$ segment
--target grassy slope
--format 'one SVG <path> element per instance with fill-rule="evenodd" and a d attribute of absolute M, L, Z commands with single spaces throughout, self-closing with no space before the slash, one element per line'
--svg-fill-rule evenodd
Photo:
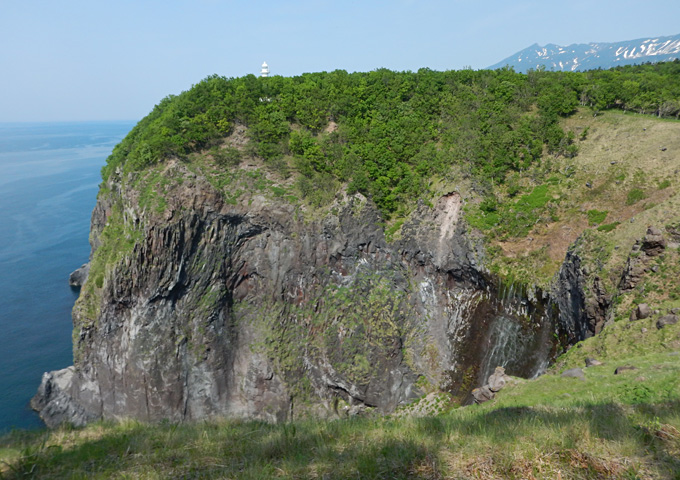
<path fill-rule="evenodd" d="M 541 171 L 526 171 L 519 181 L 525 193 L 537 185 L 544 185 L 547 178 L 551 178 L 550 194 L 555 201 L 554 219 L 545 212 L 527 234 L 514 238 L 499 238 L 490 242 L 500 249 L 499 263 L 502 271 L 526 270 L 527 278 L 536 278 L 537 283 L 547 283 L 558 269 L 569 246 L 587 229 L 591 229 L 611 247 L 603 270 L 620 272 L 634 241 L 643 236 L 648 225 L 655 225 L 661 228 L 666 224 L 680 221 L 680 141 L 680 122 L 616 111 L 608 111 L 596 117 L 585 109 L 564 121 L 565 131 L 573 131 L 578 139 L 587 128 L 585 140 L 579 140 L 579 154 L 572 159 L 545 160 Z M 589 223 L 589 211 L 607 212 L 605 219 L 597 224 Z M 637 189 L 646 197 L 631 204 L 627 203 L 630 192 Z M 620 222 L 611 232 L 596 232 L 597 226 Z M 513 201 L 500 193 L 501 202 Z"/>
<path fill-rule="evenodd" d="M 356 418 L 327 422 L 309 420 L 279 425 L 224 420 L 188 425 L 147 425 L 137 422 L 99 423 L 81 430 L 17 431 L 0 438 L 0 478 L 364 478 L 680 478 L 680 324 L 656 330 L 655 319 L 680 302 L 671 296 L 680 276 L 679 252 L 670 251 L 655 260 L 660 268 L 644 277 L 640 287 L 617 300 L 616 322 L 598 336 L 584 341 L 561 357 L 551 373 L 532 381 L 517 380 L 487 404 L 446 411 L 431 417 Z M 548 277 L 562 258 L 568 245 L 585 230 L 591 228 L 595 247 L 603 251 L 597 267 L 612 288 L 635 239 L 641 237 L 649 224 L 662 226 L 680 220 L 678 189 L 680 156 L 680 123 L 615 112 L 593 117 L 584 112 L 567 120 L 567 127 L 578 134 L 588 127 L 588 137 L 580 143 L 581 153 L 573 159 L 548 167 L 557 179 L 550 192 L 559 198 L 555 220 L 535 223 L 526 238 L 506 238 L 493 241 L 510 259 L 506 264 L 512 268 L 530 259 Z M 251 190 L 275 196 L 290 195 L 289 185 L 269 180 L 266 173 L 253 172 L 240 178 L 213 178 L 227 191 Z M 587 356 L 598 358 L 606 365 L 586 369 L 586 380 L 559 377 L 559 371 L 581 365 Z M 633 304 L 646 301 L 661 312 L 648 319 L 630 323 L 625 319 Z M 621 222 L 610 232 L 597 232 L 587 216 L 589 210 L 608 211 L 603 223 Z M 628 193 L 637 187 L 647 197 L 627 206 Z M 617 376 L 612 373 L 619 365 L 633 365 L 639 368 Z M 529 172 L 523 179 L 525 192 L 538 183 Z M 149 207 L 162 209 L 155 198 L 148 198 Z M 203 171 L 211 166 L 196 164 Z"/>

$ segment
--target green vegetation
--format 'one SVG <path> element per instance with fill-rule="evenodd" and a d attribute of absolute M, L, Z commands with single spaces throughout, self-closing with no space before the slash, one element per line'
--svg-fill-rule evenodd
<path fill-rule="evenodd" d="M 645 192 L 638 188 L 634 188 L 629 191 L 627 196 L 626 203 L 628 205 L 632 205 L 645 198 L 646 198 Z"/>
<path fill-rule="evenodd" d="M 620 226 L 620 222 L 612 222 L 614 223 L 604 224 L 597 227 L 597 230 L 603 232 L 610 232 L 615 229 L 619 224 Z"/>
<path fill-rule="evenodd" d="M 525 236 L 532 227 L 547 213 L 549 219 L 553 218 L 555 206 L 548 184 L 537 185 L 530 193 L 521 196 L 515 201 L 508 199 L 502 203 L 488 197 L 480 204 L 478 213 L 469 215 L 468 220 L 474 226 L 490 234 L 501 238 Z M 546 208 L 551 201 L 551 208 Z"/>
<path fill-rule="evenodd" d="M 115 203 L 100 236 L 101 245 L 96 251 L 91 261 L 88 279 L 82 288 L 81 293 L 74 308 L 78 311 L 80 320 L 87 325 L 93 324 L 99 313 L 99 306 L 96 292 L 102 288 L 111 268 L 127 254 L 132 251 L 133 247 L 142 237 L 141 232 L 127 225 L 122 207 L 119 203 Z M 102 191 L 99 195 L 108 195 L 107 191 Z M 74 348 L 78 344 L 74 342 Z"/>
<path fill-rule="evenodd" d="M 594 209 L 588 211 L 587 214 L 589 225 L 593 226 L 598 225 L 603 223 L 607 216 L 609 212 L 607 211 L 599 211 Z"/>
<path fill-rule="evenodd" d="M 296 186 L 302 198 L 317 206 L 329 203 L 340 186 L 346 185 L 350 193 L 357 191 L 371 196 L 386 217 L 405 217 L 419 197 L 428 200 L 432 178 L 446 176 L 454 165 L 472 175 L 483 191 L 504 183 L 510 173 L 524 171 L 539 164 L 544 153 L 570 158 L 577 154 L 576 133 L 562 130 L 559 119 L 571 114 L 581 105 L 597 111 L 612 107 L 675 118 L 680 112 L 680 62 L 583 73 L 533 71 L 525 75 L 508 70 L 435 72 L 427 69 L 398 73 L 383 69 L 367 73 L 321 72 L 290 78 L 279 77 L 257 78 L 251 75 L 233 80 L 212 75 L 180 95 L 164 98 L 114 150 L 102 172 L 105 179 L 121 168 L 123 172 L 135 172 L 173 157 L 187 160 L 192 152 L 209 151 L 219 166 L 228 169 L 238 164 L 244 152 L 236 147 L 217 148 L 221 141 L 239 125 L 246 125 L 250 142 L 246 153 L 262 158 L 270 168 L 282 171 L 285 177 L 292 166 L 298 177 Z M 585 128 L 579 138 L 585 139 L 589 130 Z M 490 226 L 495 216 L 483 222 Z"/>

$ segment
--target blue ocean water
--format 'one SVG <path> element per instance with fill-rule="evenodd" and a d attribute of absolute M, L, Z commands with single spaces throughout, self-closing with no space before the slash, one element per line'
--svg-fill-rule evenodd
<path fill-rule="evenodd" d="M 70 122 L 66 123 L 42 123 L 0 124 L 0 433 L 13 428 L 30 428 L 42 425 L 41 421 L 28 405 L 40 382 L 43 372 L 63 368 L 72 364 L 71 311 L 78 292 L 68 285 L 68 275 L 89 259 L 88 239 L 90 216 L 96 200 L 101 168 L 113 148 L 133 126 L 133 122 Z"/>

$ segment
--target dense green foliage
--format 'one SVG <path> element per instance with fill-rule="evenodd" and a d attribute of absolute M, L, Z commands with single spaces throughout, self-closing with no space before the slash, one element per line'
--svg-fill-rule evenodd
<path fill-rule="evenodd" d="M 680 116 L 680 62 L 581 73 L 533 71 L 523 75 L 506 68 L 494 71 L 458 71 L 436 72 L 428 69 L 400 73 L 382 69 L 366 73 L 338 71 L 306 74 L 290 78 L 279 77 L 259 78 L 252 75 L 232 80 L 212 75 L 181 94 L 163 99 L 114 150 L 102 172 L 105 179 L 120 166 L 126 172 L 140 170 L 169 157 L 187 158 L 190 152 L 212 148 L 238 124 L 248 126 L 249 153 L 263 158 L 270 166 L 288 171 L 289 159 L 299 174 L 297 185 L 304 198 L 317 189 L 336 187 L 341 181 L 351 190 L 369 194 L 386 215 L 403 214 L 414 201 L 427 193 L 432 177 L 446 174 L 454 164 L 476 178 L 482 190 L 504 181 L 509 172 L 524 170 L 537 162 L 545 152 L 569 157 L 577 154 L 574 132 L 564 132 L 557 120 L 572 113 L 580 105 L 594 109 L 619 108 L 667 116 Z M 238 151 L 215 151 L 225 168 L 238 161 Z"/>

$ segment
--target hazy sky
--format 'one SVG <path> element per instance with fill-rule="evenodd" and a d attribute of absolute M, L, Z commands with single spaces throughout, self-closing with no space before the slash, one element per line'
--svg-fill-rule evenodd
<path fill-rule="evenodd" d="M 290 75 L 327 70 L 367 71 L 382 67 L 396 70 L 485 68 L 534 43 L 567 45 L 572 43 L 607 42 L 680 33 L 680 0 L 524 0 L 390 0 L 337 1 L 313 0 L 84 0 L 0 0 L 0 122 L 73 120 L 140 119 L 165 95 L 179 93 L 213 72 L 230 78 L 258 72 L 263 60 L 269 64 L 273 74 Z"/>

